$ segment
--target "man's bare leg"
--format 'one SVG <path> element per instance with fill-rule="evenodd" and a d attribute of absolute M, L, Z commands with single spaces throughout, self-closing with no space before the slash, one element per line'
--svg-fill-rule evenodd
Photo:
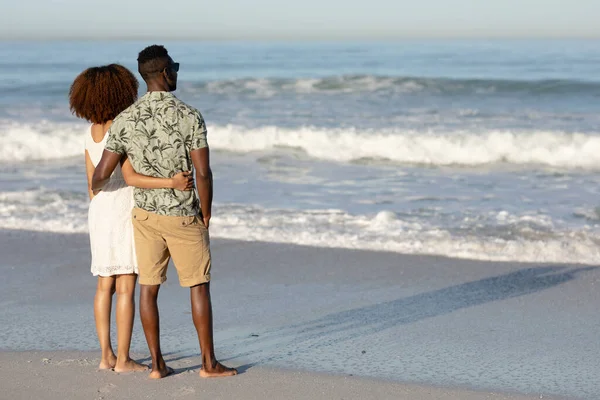
<path fill-rule="evenodd" d="M 152 360 L 152 371 L 149 377 L 153 379 L 159 379 L 165 377 L 173 372 L 172 368 L 167 367 L 162 355 L 160 347 L 159 316 L 157 300 L 160 285 L 140 285 L 140 315 L 144 332 L 151 356 Z"/>
<path fill-rule="evenodd" d="M 124 275 L 117 275 L 116 280 L 116 291 L 117 297 L 116 314 L 117 336 L 117 358 L 114 370 L 118 372 L 144 371 L 148 369 L 145 365 L 140 364 L 131 359 L 129 354 L 134 321 L 135 305 L 134 294 L 137 275 L 133 274 L 126 274 Z"/>
<path fill-rule="evenodd" d="M 202 367 L 199 373 L 200 377 L 208 378 L 209 377 L 223 377 L 237 375 L 236 369 L 226 367 L 217 361 L 214 350 L 213 334 L 212 307 L 210 295 L 210 283 L 205 283 L 190 288 L 191 303 L 193 320 L 198 336 L 202 357 Z"/>
<path fill-rule="evenodd" d="M 102 353 L 99 369 L 104 370 L 114 368 L 116 361 L 116 357 L 112 348 L 110 337 L 110 325 L 112 302 L 112 297 L 115 291 L 115 276 L 104 277 L 99 276 L 94 302 L 94 313 L 97 333 Z"/>

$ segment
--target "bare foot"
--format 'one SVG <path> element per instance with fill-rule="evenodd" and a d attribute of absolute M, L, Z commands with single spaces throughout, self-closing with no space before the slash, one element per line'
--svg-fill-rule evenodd
<path fill-rule="evenodd" d="M 215 361 L 214 365 L 210 369 L 202 367 L 199 372 L 199 376 L 203 378 L 208 378 L 227 377 L 237 375 L 237 370 L 233 368 L 226 367 L 220 363 Z"/>
<path fill-rule="evenodd" d="M 147 371 L 148 367 L 145 365 L 138 363 L 131 359 L 126 360 L 128 361 L 121 362 L 119 359 L 114 368 L 115 372 L 122 373 L 128 372 L 132 372 Z"/>
<path fill-rule="evenodd" d="M 150 373 L 149 378 L 152 379 L 160 379 L 165 377 L 174 373 L 173 369 L 165 365 L 163 369 L 160 369 L 154 370 Z"/>
<path fill-rule="evenodd" d="M 101 361 L 98 368 L 100 370 L 109 370 L 115 368 L 117 357 L 113 354 L 105 358 L 101 359 Z"/>

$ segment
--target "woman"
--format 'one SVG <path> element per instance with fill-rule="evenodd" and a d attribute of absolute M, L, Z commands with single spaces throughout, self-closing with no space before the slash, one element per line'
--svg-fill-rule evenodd
<path fill-rule="evenodd" d="M 171 178 L 153 178 L 137 174 L 127 159 L 122 160 L 104 189 L 95 195 L 90 188 L 95 166 L 99 163 L 112 121 L 119 113 L 137 100 L 138 82 L 131 72 L 121 65 L 113 64 L 107 66 L 89 68 L 81 73 L 74 81 L 69 91 L 70 109 L 75 115 L 93 123 L 85 141 L 85 159 L 90 201 L 88 218 L 92 259 L 91 272 L 99 278 L 94 303 L 94 312 L 98 337 L 102 352 L 99 369 L 113 369 L 118 372 L 146 370 L 146 366 L 137 363 L 130 358 L 129 353 L 134 315 L 134 292 L 138 271 L 133 238 L 131 214 L 134 204 L 132 186 L 144 188 L 168 188 L 180 190 L 192 190 L 193 180 L 189 172 L 182 172 Z M 117 356 L 113 350 L 110 338 L 110 324 L 112 297 L 117 292 L 116 316 L 117 334 Z"/>

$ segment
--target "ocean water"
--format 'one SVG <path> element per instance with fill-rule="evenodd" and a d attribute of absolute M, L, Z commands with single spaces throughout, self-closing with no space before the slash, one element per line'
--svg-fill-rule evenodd
<path fill-rule="evenodd" d="M 206 120 L 215 182 L 215 200 L 211 236 L 327 247 L 355 248 L 491 260 L 598 263 L 600 256 L 600 40 L 478 41 L 446 41 L 378 42 L 180 42 L 164 43 L 175 60 L 181 63 L 177 96 L 201 110 Z M 85 67 L 119 62 L 135 71 L 137 53 L 150 42 L 0 42 L 0 228 L 69 232 L 87 232 L 87 200 L 83 158 L 83 139 L 89 125 L 69 114 L 67 96 L 71 82 Z"/>

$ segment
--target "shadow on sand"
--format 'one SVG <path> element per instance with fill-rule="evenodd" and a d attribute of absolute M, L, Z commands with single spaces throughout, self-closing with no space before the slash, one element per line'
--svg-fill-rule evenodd
<path fill-rule="evenodd" d="M 293 348 L 313 349 L 375 333 L 401 325 L 414 323 L 422 320 L 447 314 L 461 309 L 535 293 L 575 279 L 580 274 L 599 267 L 585 267 L 575 268 L 563 266 L 548 266 L 527 268 L 506 274 L 457 285 L 377 304 L 329 314 L 314 320 L 286 326 L 277 329 L 264 332 L 252 340 L 246 339 L 240 345 L 248 345 L 246 351 L 240 346 L 242 353 L 230 358 L 253 356 L 264 352 L 261 362 L 269 361 L 274 357 L 281 359 L 287 343 L 293 344 Z M 277 349 L 278 356 L 268 355 L 268 348 Z"/>

